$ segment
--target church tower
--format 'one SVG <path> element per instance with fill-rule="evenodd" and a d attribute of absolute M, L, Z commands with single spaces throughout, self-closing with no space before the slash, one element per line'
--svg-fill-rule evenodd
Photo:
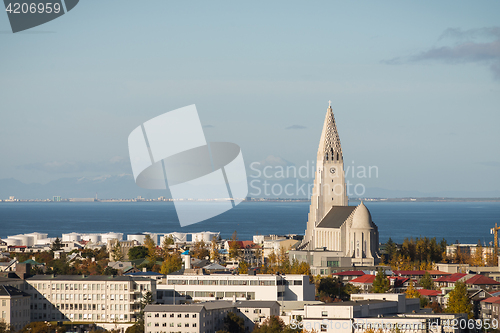
<path fill-rule="evenodd" d="M 348 206 L 348 201 L 343 162 L 343 157 L 339 135 L 337 129 L 333 112 L 330 104 L 327 110 L 320 141 L 317 156 L 317 165 L 311 202 L 304 244 L 308 249 L 314 249 L 314 230 L 330 210 L 335 206 Z"/>

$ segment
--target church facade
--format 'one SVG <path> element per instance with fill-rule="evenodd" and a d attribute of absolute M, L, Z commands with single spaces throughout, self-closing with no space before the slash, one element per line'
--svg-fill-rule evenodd
<path fill-rule="evenodd" d="M 349 206 L 344 171 L 343 154 L 332 108 L 328 107 L 321 135 L 317 156 L 317 166 L 306 231 L 304 239 L 298 251 L 291 251 L 295 258 L 309 261 L 312 266 L 338 267 L 343 266 L 372 266 L 377 264 L 379 260 L 378 245 L 378 228 L 372 220 L 369 210 L 362 202 L 357 206 Z"/>

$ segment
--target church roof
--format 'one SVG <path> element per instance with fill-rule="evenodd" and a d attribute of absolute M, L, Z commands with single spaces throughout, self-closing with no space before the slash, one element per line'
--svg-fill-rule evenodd
<path fill-rule="evenodd" d="M 356 208 L 356 206 L 333 206 L 330 210 L 317 226 L 319 228 L 340 228 L 342 225 Z"/>
<path fill-rule="evenodd" d="M 370 229 L 372 228 L 371 223 L 371 215 L 367 208 L 366 207 L 362 201 L 359 206 L 357 206 L 352 219 L 352 226 L 351 226 L 354 230 L 355 228 L 359 229 Z"/>
<path fill-rule="evenodd" d="M 320 141 L 319 149 L 317 154 L 324 154 L 328 159 L 333 160 L 343 160 L 341 145 L 339 135 L 337 129 L 333 112 L 331 106 L 329 106 L 325 119 Z"/>

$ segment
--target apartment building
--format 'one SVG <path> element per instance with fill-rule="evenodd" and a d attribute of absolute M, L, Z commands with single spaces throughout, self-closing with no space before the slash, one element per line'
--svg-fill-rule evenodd
<path fill-rule="evenodd" d="M 154 300 L 156 293 L 156 281 L 148 278 L 125 276 L 96 276 L 74 275 L 37 275 L 26 279 L 25 291 L 31 295 L 32 310 L 31 315 L 31 321 L 60 320 L 98 322 L 134 322 L 140 309 L 140 303 L 144 295 L 150 291 Z"/>
<path fill-rule="evenodd" d="M 0 284 L 0 321 L 3 321 L 12 326 L 16 331 L 22 329 L 26 325 L 30 323 L 30 295 L 12 286 Z"/>
<path fill-rule="evenodd" d="M 315 299 L 315 286 L 309 280 L 309 276 L 305 275 L 279 275 L 265 274 L 251 275 L 243 274 L 239 275 L 225 274 L 205 274 L 201 273 L 192 275 L 186 274 L 179 275 L 173 274 L 169 274 L 157 285 L 158 295 L 158 302 L 168 304 L 173 303 L 173 295 L 185 297 L 187 301 L 191 300 L 196 301 L 232 300 L 234 296 L 238 300 L 299 301 L 309 301 Z"/>
<path fill-rule="evenodd" d="M 266 318 L 272 315 L 279 315 L 279 304 L 275 301 L 212 301 L 203 303 L 176 305 L 148 305 L 145 309 L 145 333 L 179 332 L 194 333 L 214 332 L 223 329 L 224 318 L 231 312 L 235 313 L 244 319 L 245 331 L 252 331 L 256 323 L 260 323 Z"/>

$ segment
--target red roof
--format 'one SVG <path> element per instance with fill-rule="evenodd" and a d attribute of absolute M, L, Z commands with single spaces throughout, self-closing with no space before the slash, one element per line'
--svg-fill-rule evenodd
<path fill-rule="evenodd" d="M 454 273 L 454 274 L 446 276 L 443 276 L 439 278 L 435 279 L 435 282 L 455 282 L 467 275 L 468 274 L 460 273 Z"/>
<path fill-rule="evenodd" d="M 353 271 L 347 271 L 335 273 L 333 273 L 333 275 L 340 276 L 361 276 L 366 274 L 362 271 L 355 270 Z"/>
<path fill-rule="evenodd" d="M 439 275 L 443 276 L 447 275 L 451 275 L 452 273 L 440 271 L 438 270 L 427 270 L 427 273 L 428 271 L 430 275 Z"/>
<path fill-rule="evenodd" d="M 390 281 L 391 280 L 395 280 L 393 281 L 395 282 L 391 283 L 394 287 L 398 287 L 402 286 L 409 280 L 411 280 L 407 277 L 402 277 L 398 276 L 394 277 L 390 276 L 392 277 L 388 277 Z"/>
<path fill-rule="evenodd" d="M 254 248 L 256 249 L 260 248 L 260 246 L 252 241 L 237 241 L 238 244 L 241 249 L 250 249 Z M 234 241 L 228 241 L 228 244 L 230 247 L 233 242 Z"/>
<path fill-rule="evenodd" d="M 361 276 L 350 281 L 350 283 L 359 283 L 372 284 L 375 278 L 375 275 L 372 275 L 366 274 L 362 276 Z"/>
<path fill-rule="evenodd" d="M 426 271 L 424 270 L 394 270 L 393 273 L 397 275 L 423 275 L 421 276 L 425 275 Z"/>
<path fill-rule="evenodd" d="M 417 291 L 423 296 L 436 296 L 441 295 L 441 291 L 436 290 L 422 289 L 418 289 Z"/>
<path fill-rule="evenodd" d="M 473 285 L 496 285 L 500 284 L 500 283 L 490 278 L 483 275 L 477 274 L 471 278 L 467 280 L 466 279 L 466 284 Z"/>
<path fill-rule="evenodd" d="M 496 304 L 500 303 L 500 297 L 496 296 L 498 297 L 493 297 L 487 298 L 483 300 L 481 300 L 481 302 L 490 303 L 498 303 Z"/>

